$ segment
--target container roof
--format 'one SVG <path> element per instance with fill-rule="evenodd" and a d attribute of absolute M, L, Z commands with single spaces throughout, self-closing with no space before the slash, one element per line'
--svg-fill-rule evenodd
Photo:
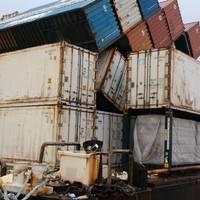
<path fill-rule="evenodd" d="M 200 22 L 190 22 L 192 23 L 188 23 L 184 24 L 185 29 L 186 33 L 188 31 L 193 27 L 200 24 L 198 23 Z"/>
<path fill-rule="evenodd" d="M 175 0 L 165 0 L 167 1 L 160 2 L 161 9 L 162 8 L 164 8 L 170 4 L 174 2 L 178 2 Z"/>
<path fill-rule="evenodd" d="M 12 18 L 5 20 L 0 21 L 0 30 L 27 23 L 42 19 L 48 17 L 56 15 L 62 13 L 67 12 L 84 7 L 91 3 L 95 1 L 96 0 L 60 0 L 55 2 L 47 4 L 43 6 L 37 7 L 26 11 Z"/>

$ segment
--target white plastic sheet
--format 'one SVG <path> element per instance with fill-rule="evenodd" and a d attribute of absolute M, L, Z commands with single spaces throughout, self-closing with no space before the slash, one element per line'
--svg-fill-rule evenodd
<path fill-rule="evenodd" d="M 145 164 L 151 164 L 162 165 L 164 162 L 164 137 L 165 121 L 165 117 L 161 115 L 145 115 L 137 117 L 137 118 L 134 130 L 134 156 L 136 161 Z M 189 164 L 200 163 L 200 154 L 199 156 L 200 148 L 200 122 L 190 120 L 175 118 L 173 118 L 172 147 L 172 165 L 180 165 Z"/>

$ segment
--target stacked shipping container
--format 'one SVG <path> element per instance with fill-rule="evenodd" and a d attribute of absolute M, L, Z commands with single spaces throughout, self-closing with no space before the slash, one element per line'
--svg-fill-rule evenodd
<path fill-rule="evenodd" d="M 182 110 L 199 114 L 200 110 L 199 92 L 196 86 L 198 81 L 200 64 L 193 59 L 174 49 L 170 48 L 175 40 L 181 35 L 184 29 L 177 0 L 169 0 L 160 4 L 156 0 L 126 0 L 122 1 L 116 0 L 111 1 L 107 0 L 73 0 L 71 1 L 61 1 L 45 6 L 30 10 L 15 17 L 0 22 L 0 51 L 5 52 L 20 49 L 24 50 L 17 51 L 0 55 L 0 125 L 2 129 L 2 139 L 0 145 L 0 157 L 6 159 L 37 160 L 42 143 L 48 141 L 83 142 L 94 137 L 104 141 L 103 150 L 107 151 L 122 147 L 123 115 L 100 111 L 96 111 L 96 91 L 100 92 L 117 109 L 122 112 L 139 109 L 147 113 L 151 109 Z M 166 115 L 163 123 L 163 116 L 148 116 L 149 121 L 142 116 L 136 120 L 136 126 L 143 127 L 132 134 L 137 137 L 134 141 L 136 146 L 135 157 L 139 157 L 138 161 L 148 164 L 162 164 L 162 159 L 165 164 L 173 164 L 172 153 L 176 154 L 175 164 L 191 163 L 195 160 L 187 162 L 179 160 L 179 152 L 185 144 L 172 150 L 172 114 Z M 190 24 L 185 27 L 185 35 L 189 42 L 187 46 L 191 49 L 191 55 L 196 58 L 200 53 L 198 42 L 199 36 L 199 24 Z M 139 151 L 147 149 L 140 148 L 145 142 L 149 143 L 155 139 L 152 135 L 162 132 L 166 132 L 164 137 L 158 137 L 158 141 L 152 152 L 159 156 L 155 163 L 147 154 L 148 159 Z M 127 56 L 128 52 L 122 50 L 123 54 L 117 49 L 110 46 L 123 35 L 134 53 Z M 45 155 L 45 161 L 54 164 L 56 160 L 56 148 L 47 148 Z M 157 132 L 152 128 L 153 134 L 147 136 L 149 132 L 148 121 L 157 126 L 165 123 L 165 127 Z M 62 40 L 66 40 L 90 50 L 87 50 L 64 42 L 55 43 Z M 114 162 L 120 163 L 121 157 L 114 157 Z M 48 45 L 25 49 L 25 48 L 43 44 Z M 181 123 L 177 123 L 175 128 L 179 129 Z M 93 50 L 101 52 L 98 56 Z M 12 85 L 10 79 L 16 79 Z M 186 127 L 188 132 L 191 127 Z M 154 123 L 158 119 L 159 123 Z M 153 49 L 167 47 L 162 49 Z M 189 148 L 194 153 L 198 151 L 193 151 Z"/>

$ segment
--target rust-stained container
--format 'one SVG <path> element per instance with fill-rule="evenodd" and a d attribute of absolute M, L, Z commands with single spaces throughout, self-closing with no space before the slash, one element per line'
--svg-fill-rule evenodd
<path fill-rule="evenodd" d="M 132 51 L 137 51 L 150 49 L 154 46 L 153 45 L 149 31 L 147 26 L 145 22 L 141 22 L 141 23 L 136 26 L 136 27 L 131 30 L 126 34 L 129 42 L 129 44 L 131 47 Z"/>
<path fill-rule="evenodd" d="M 133 53 L 129 56 L 128 69 L 128 84 L 127 109 L 146 109 L 161 108 L 165 107 L 179 110 L 183 110 L 187 112 L 191 112 L 200 113 L 200 89 L 199 85 L 200 69 L 200 62 L 185 54 L 175 49 L 166 49 L 155 49 L 147 51 L 142 51 Z"/>
<path fill-rule="evenodd" d="M 125 104 L 126 85 L 127 66 L 127 62 L 124 56 L 116 49 L 109 49 L 99 54 L 99 55 L 97 63 L 96 88 L 97 91 L 101 92 L 106 99 L 115 106 L 118 110 L 123 111 L 124 109 Z"/>
<path fill-rule="evenodd" d="M 0 69 L 1 73 L 0 78 L 0 106 L 8 104 L 28 103 L 30 104 L 37 103 L 43 104 L 49 102 L 49 103 L 61 101 L 69 105 L 87 107 L 95 107 L 95 87 L 94 83 L 95 77 L 95 71 L 97 56 L 96 54 L 82 48 L 62 42 L 64 43 L 59 43 L 40 46 L 17 51 L 3 54 L 0 55 Z"/>
<path fill-rule="evenodd" d="M 194 23 L 189 23 L 185 24 L 185 31 L 189 41 L 193 57 L 196 58 L 198 58 L 200 55 L 200 29 L 199 22 L 192 22 Z"/>
<path fill-rule="evenodd" d="M 184 31 L 184 26 L 180 11 L 179 6 L 177 0 L 166 0 L 168 1 L 161 2 L 160 5 L 164 12 L 165 13 L 168 24 L 169 27 L 172 40 L 176 40 Z"/>
<path fill-rule="evenodd" d="M 147 20 L 147 22 L 151 35 L 154 45 L 155 49 L 156 48 L 168 47 L 171 43 L 170 31 L 168 26 L 165 14 L 163 11 L 160 11 L 158 12 Z"/>
<path fill-rule="evenodd" d="M 119 0 L 113 0 L 113 2 L 118 18 L 120 22 L 121 27 L 123 31 L 123 32 L 127 32 L 129 30 L 137 24 L 142 20 L 142 16 L 140 12 L 139 6 L 137 2 L 137 0 L 123 0 L 125 1 Z"/>

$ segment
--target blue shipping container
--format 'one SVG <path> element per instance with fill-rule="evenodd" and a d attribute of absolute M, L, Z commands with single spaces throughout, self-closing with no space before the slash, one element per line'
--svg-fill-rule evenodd
<path fill-rule="evenodd" d="M 159 4 L 158 0 L 138 0 L 138 1 L 140 8 L 142 14 L 144 19 L 146 19 L 150 17 L 160 10 L 161 9 Z"/>
<path fill-rule="evenodd" d="M 120 37 L 121 33 L 117 19 L 110 0 L 62 0 L 33 9 L 31 9 L 12 18 L 0 21 L 0 38 L 6 42 L 0 42 L 0 52 L 4 52 L 44 44 L 56 42 L 63 40 L 65 40 L 74 44 L 93 50 L 101 51 L 110 45 Z"/>

